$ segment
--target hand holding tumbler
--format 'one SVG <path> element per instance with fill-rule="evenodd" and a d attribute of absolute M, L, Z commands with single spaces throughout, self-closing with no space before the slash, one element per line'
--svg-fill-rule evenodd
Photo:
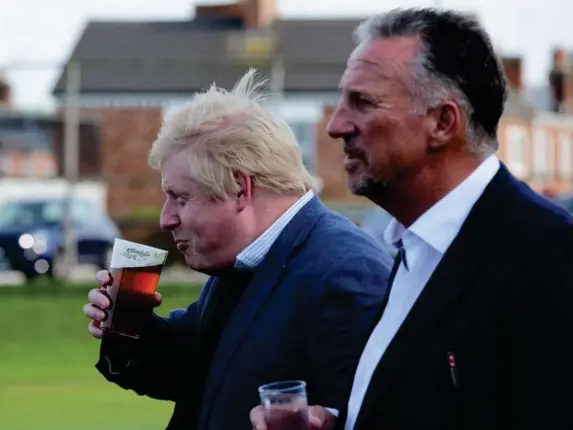
<path fill-rule="evenodd" d="M 294 380 L 292 381 L 283 381 L 267 384 L 259 387 L 259 392 L 261 403 L 265 410 L 265 420 L 269 430 L 302 430 L 308 428 L 306 382 Z"/>

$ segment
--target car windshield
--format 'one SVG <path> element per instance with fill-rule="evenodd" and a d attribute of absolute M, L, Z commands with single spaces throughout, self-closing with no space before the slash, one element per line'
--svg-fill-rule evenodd
<path fill-rule="evenodd" d="M 0 205 L 0 228 L 15 227 L 32 227 L 41 225 L 56 224 L 62 223 L 66 208 L 64 200 L 52 200 L 48 201 L 20 202 L 12 201 Z M 72 212 L 74 219 L 78 222 L 85 222 L 96 219 L 102 219 L 102 214 L 93 205 L 85 201 L 73 201 Z"/>

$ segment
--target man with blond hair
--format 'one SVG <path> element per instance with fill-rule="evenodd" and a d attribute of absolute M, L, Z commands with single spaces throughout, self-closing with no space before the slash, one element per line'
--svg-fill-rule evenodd
<path fill-rule="evenodd" d="M 259 403 L 257 387 L 278 380 L 305 380 L 310 403 L 326 405 L 331 416 L 341 413 L 347 402 L 354 371 L 386 291 L 390 260 L 377 243 L 347 219 L 326 209 L 314 193 L 313 179 L 304 167 L 296 138 L 280 115 L 261 106 L 262 84 L 251 69 L 230 92 L 214 86 L 196 95 L 187 106 L 167 116 L 150 153 L 150 165 L 160 171 L 166 199 L 160 218 L 161 229 L 169 231 L 190 268 L 210 275 L 197 301 L 163 319 L 150 312 L 148 325 L 138 341 L 114 340 L 98 327 L 111 303 L 104 290 L 112 281 L 109 272 L 97 273 L 101 288 L 92 290 L 83 312 L 91 320 L 88 331 L 102 340 L 98 370 L 110 381 L 141 395 L 175 402 L 175 410 L 167 429 L 250 430 L 249 411 Z"/>

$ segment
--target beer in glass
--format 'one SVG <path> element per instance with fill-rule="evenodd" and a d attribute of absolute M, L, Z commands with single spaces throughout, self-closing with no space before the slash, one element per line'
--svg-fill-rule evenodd
<path fill-rule="evenodd" d="M 101 328 L 112 335 L 124 336 L 137 339 L 150 316 L 154 302 L 154 295 L 168 252 L 163 250 L 121 239 L 115 239 L 110 266 L 110 272 L 112 276 L 112 285 L 106 288 L 111 300 L 111 304 L 106 320 L 101 323 Z"/>

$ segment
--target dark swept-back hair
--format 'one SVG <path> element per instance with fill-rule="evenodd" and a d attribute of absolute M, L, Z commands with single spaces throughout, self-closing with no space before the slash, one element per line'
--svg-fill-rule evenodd
<path fill-rule="evenodd" d="M 361 23 L 354 33 L 358 43 L 373 40 L 404 36 L 414 36 L 420 38 L 421 48 L 420 68 L 413 71 L 413 85 L 418 85 L 417 98 L 428 104 L 439 103 L 445 97 L 454 97 L 467 117 L 469 131 L 487 147 L 472 148 L 480 152 L 494 152 L 497 148 L 497 130 L 507 96 L 507 85 L 502 65 L 493 48 L 490 38 L 475 17 L 448 10 L 441 10 L 429 8 L 415 8 L 411 9 L 397 9 L 374 16 Z"/>

